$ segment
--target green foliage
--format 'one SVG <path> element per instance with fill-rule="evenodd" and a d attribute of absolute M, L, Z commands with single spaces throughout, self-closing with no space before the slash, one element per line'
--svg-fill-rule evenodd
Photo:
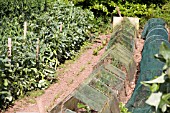
<path fill-rule="evenodd" d="M 161 18 L 165 20 L 170 27 L 170 14 L 169 16 L 170 10 L 169 11 L 170 7 L 170 2 L 168 2 L 165 4 L 160 8 L 161 7 L 156 7 L 152 15 L 152 16 L 157 18 Z"/>
<path fill-rule="evenodd" d="M 142 26 L 143 26 L 147 19 L 148 20 L 149 18 L 158 17 L 162 17 L 162 15 L 165 20 L 169 20 L 169 7 L 170 5 L 168 5 L 169 4 L 169 0 L 149 0 L 145 1 L 141 0 L 69 0 L 71 1 L 76 5 L 79 6 L 81 6 L 86 9 L 91 9 L 89 10 L 93 11 L 96 16 L 105 18 L 107 16 L 111 17 L 114 16 L 119 16 L 118 14 L 118 10 L 117 12 L 116 7 L 119 7 L 120 11 L 122 16 L 127 17 L 127 16 L 134 17 L 138 17 L 140 18 L 140 22 Z M 166 6 L 162 7 L 164 4 L 167 4 Z M 167 14 L 164 14 L 165 13 Z"/>
<path fill-rule="evenodd" d="M 129 0 L 127 1 L 132 3 L 133 2 L 134 3 L 145 4 L 149 5 L 154 4 L 164 4 L 168 2 L 170 0 L 146 0 L 148 1 L 140 0 Z"/>
<path fill-rule="evenodd" d="M 85 112 L 89 113 L 93 113 L 90 111 L 90 107 L 82 103 L 78 103 L 77 106 L 78 109 L 85 109 L 86 111 Z"/>
<path fill-rule="evenodd" d="M 37 89 L 44 89 L 48 87 L 50 83 L 54 82 L 56 79 L 56 70 L 57 66 L 66 60 L 71 58 L 80 48 L 84 41 L 89 39 L 91 30 L 93 26 L 93 20 L 94 18 L 93 13 L 88 10 L 83 10 L 80 8 L 76 7 L 71 3 L 66 4 L 61 0 L 38 0 L 34 1 L 30 0 L 25 1 L 23 0 L 18 1 L 14 0 L 3 1 L 1 0 L 0 3 L 0 14 L 1 18 L 0 23 L 1 28 L 0 29 L 0 87 L 0 108 L 4 109 L 16 99 L 21 96 L 23 96 L 26 92 Z M 12 54 L 11 58 L 7 55 L 8 47 L 7 45 L 9 36 L 12 38 Z M 23 38 L 23 25 L 26 20 L 27 22 L 27 36 Z M 36 49 L 38 45 L 39 45 L 40 50 L 39 50 L 38 59 L 36 55 L 37 54 Z M 14 11 L 16 13 L 10 13 Z M 39 44 L 37 42 L 39 38 Z"/>
<path fill-rule="evenodd" d="M 125 104 L 121 103 L 119 103 L 119 105 L 120 113 L 132 113 L 127 111 L 129 110 L 125 107 Z"/>
<path fill-rule="evenodd" d="M 148 14 L 146 13 L 150 13 L 150 5 L 156 4 L 160 6 L 162 4 L 164 4 L 168 2 L 168 0 L 163 0 L 155 1 L 151 0 L 147 1 L 135 0 L 72 0 L 74 4 L 83 6 L 85 8 L 90 8 L 91 10 L 95 12 L 95 14 L 100 14 L 98 15 L 102 14 L 109 15 L 107 14 L 117 15 L 117 13 L 115 9 L 116 9 L 116 6 L 120 7 L 121 11 L 124 15 L 125 16 L 129 16 L 130 15 L 134 16 L 143 15 L 141 16 Z M 127 15 L 127 12 L 129 13 L 131 13 Z M 126 13 L 124 13 L 125 11 Z"/>
<path fill-rule="evenodd" d="M 169 113 L 170 111 L 170 76 L 169 78 L 170 74 L 169 72 L 170 66 L 170 48 L 168 48 L 163 42 L 160 48 L 160 51 L 158 55 L 156 55 L 156 59 L 157 58 L 161 61 L 165 62 L 165 64 L 163 68 L 163 72 L 162 75 L 153 80 L 149 81 L 143 81 L 142 84 L 143 84 L 148 87 L 149 87 L 152 93 L 151 94 L 147 100 L 146 99 L 146 103 L 150 105 L 155 107 L 155 111 L 157 112 L 159 111 L 165 113 Z"/>

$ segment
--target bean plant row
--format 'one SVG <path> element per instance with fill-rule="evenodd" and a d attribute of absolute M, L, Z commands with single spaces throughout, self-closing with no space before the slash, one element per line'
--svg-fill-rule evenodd
<path fill-rule="evenodd" d="M 0 3 L 0 109 L 5 109 L 19 97 L 24 95 L 28 91 L 39 89 L 44 89 L 48 87 L 50 83 L 56 81 L 57 72 L 56 71 L 57 66 L 64 62 L 65 60 L 69 59 L 77 53 L 83 43 L 90 38 L 90 34 L 92 31 L 94 18 L 93 13 L 88 10 L 83 10 L 79 7 L 75 7 L 71 2 L 65 3 L 60 0 L 34 0 L 36 1 L 28 0 L 7 0 L 3 1 L 1 0 Z M 11 56 L 9 56 L 8 51 L 8 38 L 11 38 Z M 24 22 L 27 22 L 27 33 L 25 38 L 24 36 Z"/>

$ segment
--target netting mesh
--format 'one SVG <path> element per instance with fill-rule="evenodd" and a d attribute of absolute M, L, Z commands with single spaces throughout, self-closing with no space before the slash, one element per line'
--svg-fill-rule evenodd
<path fill-rule="evenodd" d="M 118 43 L 117 43 L 108 50 L 107 50 L 101 58 L 97 65 L 96 64 L 95 68 L 101 65 L 110 64 L 113 66 L 117 67 L 117 68 L 122 70 L 123 72 L 127 73 L 127 78 L 130 82 L 133 78 L 133 76 L 136 70 L 136 65 L 133 58 L 133 53 L 122 45 L 121 45 Z"/>
<path fill-rule="evenodd" d="M 164 27 L 166 23 L 165 22 L 163 19 L 157 18 L 151 18 L 151 20 L 150 18 L 146 24 L 145 23 L 144 29 L 142 33 L 142 38 L 145 39 L 146 38 L 146 34 L 147 35 L 149 30 L 156 26 L 163 26 Z"/>
<path fill-rule="evenodd" d="M 52 113 L 62 112 L 71 113 L 79 112 L 81 110 L 78 106 L 79 103 L 84 104 L 82 105 L 88 106 L 88 110 L 90 110 L 90 112 L 109 113 L 119 113 L 120 111 L 118 105 L 119 105 L 118 101 L 119 93 L 120 91 L 124 90 L 125 80 L 127 80 L 131 81 L 136 71 L 136 65 L 133 58 L 133 53 L 132 51 L 134 47 L 134 40 L 136 33 L 135 27 L 131 24 L 129 20 L 125 18 L 122 22 L 122 23 L 118 25 L 113 29 L 115 29 L 111 39 L 109 42 L 107 50 L 101 57 L 99 61 L 95 67 L 94 65 L 93 71 L 85 81 L 71 94 L 54 108 L 51 112 Z M 87 106 L 86 109 L 87 111 Z"/>
<path fill-rule="evenodd" d="M 168 33 L 166 29 L 165 28 L 161 28 L 158 26 L 156 26 L 150 30 L 149 31 L 146 37 L 146 39 L 150 37 L 151 36 L 156 35 L 160 35 L 165 38 L 169 37 L 168 36 Z"/>
<path fill-rule="evenodd" d="M 168 41 L 168 33 L 165 28 L 165 27 L 161 26 L 166 24 L 165 23 L 162 19 L 157 19 L 153 18 L 155 19 L 150 19 L 147 24 L 146 24 L 143 32 L 143 36 L 146 36 L 145 39 L 144 47 L 142 53 L 142 59 L 140 63 L 140 74 L 137 81 L 136 86 L 132 95 L 132 96 L 126 105 L 127 108 L 128 106 L 129 111 L 131 111 L 133 113 L 151 113 L 153 112 L 153 108 L 146 104 L 145 102 L 148 97 L 151 94 L 150 89 L 149 89 L 141 84 L 140 82 L 143 81 L 147 81 L 151 80 L 156 76 L 160 76 L 162 72 L 162 70 L 164 63 L 155 58 L 154 56 L 159 53 L 159 49 L 162 42 L 163 42 L 168 46 L 170 47 L 170 45 Z"/>
<path fill-rule="evenodd" d="M 114 31 L 112 34 L 111 38 L 108 44 L 107 49 L 111 48 L 114 44 L 119 43 L 123 45 L 131 51 L 133 51 L 134 47 L 134 39 L 136 35 L 136 30 L 135 26 L 131 24 L 129 20 L 126 18 L 124 18 L 122 22 L 114 27 L 113 31 Z"/>

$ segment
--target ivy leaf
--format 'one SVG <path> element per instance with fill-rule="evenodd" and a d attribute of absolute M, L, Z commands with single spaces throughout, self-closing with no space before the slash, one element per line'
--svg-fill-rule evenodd
<path fill-rule="evenodd" d="M 164 45 L 166 44 L 162 42 L 161 46 L 160 47 L 160 53 L 164 58 L 167 62 L 168 59 L 170 59 L 170 48 L 167 47 L 169 46 Z"/>
<path fill-rule="evenodd" d="M 160 92 L 156 93 L 152 93 L 148 99 L 147 98 L 146 103 L 152 106 L 155 106 L 156 108 L 156 112 L 157 110 L 157 109 L 161 100 L 162 93 Z"/>

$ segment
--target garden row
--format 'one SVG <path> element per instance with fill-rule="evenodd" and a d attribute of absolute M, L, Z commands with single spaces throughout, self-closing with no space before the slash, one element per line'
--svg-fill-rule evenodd
<path fill-rule="evenodd" d="M 83 43 L 88 40 L 93 29 L 93 23 L 94 17 L 93 13 L 88 10 L 83 10 L 79 7 L 75 7 L 74 4 L 70 3 L 67 4 L 60 0 L 56 1 L 50 0 L 40 0 L 34 1 L 30 0 L 22 1 L 11 0 L 9 1 L 0 1 L 0 38 L 0 108 L 4 109 L 16 99 L 23 95 L 27 92 L 32 90 L 48 88 L 49 84 L 56 80 L 56 69 L 58 65 L 62 63 L 67 59 L 72 58 L 80 48 Z"/>
<path fill-rule="evenodd" d="M 134 75 L 136 71 L 136 64 L 133 58 L 134 46 L 134 40 L 136 36 L 137 29 L 134 24 L 133 25 L 129 19 L 130 18 L 123 18 L 121 22 L 114 27 L 114 31 L 108 44 L 107 49 L 97 64 L 94 68 L 93 71 L 85 81 L 73 92 L 67 97 L 55 106 L 50 112 L 53 113 L 65 112 L 68 113 L 73 112 L 71 113 L 82 112 L 89 112 L 110 113 L 118 113 L 120 112 L 119 107 L 120 95 L 122 95 L 126 93 L 126 89 L 125 88 L 129 82 L 133 80 Z"/>
<path fill-rule="evenodd" d="M 142 31 L 142 36 L 145 40 L 144 47 L 142 53 L 142 59 L 140 63 L 140 74 L 138 78 L 137 83 L 132 96 L 128 102 L 126 106 L 127 106 L 130 112 L 135 113 L 142 113 L 142 112 L 146 113 L 150 113 L 154 112 L 159 113 L 169 113 L 170 111 L 170 100 L 169 102 L 170 96 L 170 79 L 168 71 L 170 66 L 170 62 L 169 64 L 170 58 L 170 43 L 168 42 L 168 38 L 169 38 L 167 29 L 164 24 L 166 24 L 164 20 L 159 18 L 151 18 L 153 19 L 149 19 L 144 28 L 143 33 Z"/>

